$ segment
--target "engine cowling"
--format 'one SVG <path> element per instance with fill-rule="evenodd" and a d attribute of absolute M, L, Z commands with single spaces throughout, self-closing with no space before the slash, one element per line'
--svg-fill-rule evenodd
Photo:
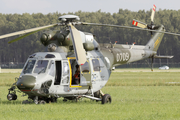
<path fill-rule="evenodd" d="M 45 46 L 50 45 L 48 44 L 54 43 L 58 45 L 59 46 L 63 45 L 64 46 L 68 46 L 70 43 L 68 45 L 67 42 L 69 40 L 67 36 L 68 36 L 69 32 L 65 30 L 60 32 L 61 31 L 54 31 L 50 30 L 45 32 L 41 35 L 40 39 L 41 43 Z M 67 44 L 64 45 L 62 44 L 65 42 Z"/>
<path fill-rule="evenodd" d="M 83 46 L 86 51 L 90 51 L 95 49 L 93 48 L 95 48 L 93 43 L 89 42 L 85 43 L 83 43 Z"/>
<path fill-rule="evenodd" d="M 56 31 L 49 30 L 49 31 L 44 32 L 41 36 L 40 40 L 43 45 L 46 46 L 50 43 L 51 40 L 56 40 L 57 36 L 56 33 L 58 32 Z"/>

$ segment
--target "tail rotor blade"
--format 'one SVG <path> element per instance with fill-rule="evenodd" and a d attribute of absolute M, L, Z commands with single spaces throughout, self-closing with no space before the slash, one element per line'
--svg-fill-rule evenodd
<path fill-rule="evenodd" d="M 154 18 L 156 9 L 156 7 L 157 6 L 153 5 L 151 17 L 151 22 L 154 22 Z"/>
<path fill-rule="evenodd" d="M 141 28 L 147 28 L 147 24 L 134 19 L 133 20 L 132 25 L 134 25 Z"/>
<path fill-rule="evenodd" d="M 82 41 L 80 33 L 73 25 L 69 25 L 69 29 L 71 34 L 71 37 L 73 42 L 73 46 L 75 53 L 76 60 L 80 66 L 81 65 L 84 64 L 86 61 L 86 57 L 85 50 L 84 50 Z"/>

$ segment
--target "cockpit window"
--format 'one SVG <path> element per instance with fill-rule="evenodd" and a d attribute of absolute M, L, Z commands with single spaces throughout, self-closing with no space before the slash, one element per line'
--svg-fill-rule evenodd
<path fill-rule="evenodd" d="M 38 60 L 35 67 L 34 72 L 35 73 L 39 73 L 37 74 L 44 73 L 45 73 L 48 63 L 48 60 Z"/>
<path fill-rule="evenodd" d="M 37 60 L 29 60 L 25 67 L 23 71 L 24 74 L 28 73 L 32 73 L 33 67 L 34 69 L 34 65 L 36 61 Z"/>
<path fill-rule="evenodd" d="M 93 66 L 93 70 L 96 71 L 100 71 L 100 64 L 98 59 L 92 59 Z"/>

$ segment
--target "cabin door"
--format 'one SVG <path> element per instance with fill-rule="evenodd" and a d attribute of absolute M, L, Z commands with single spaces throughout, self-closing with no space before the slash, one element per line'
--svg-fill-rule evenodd
<path fill-rule="evenodd" d="M 91 88 L 92 84 L 91 83 L 91 74 L 89 65 L 89 61 L 87 60 L 84 65 L 78 65 L 76 61 L 75 57 L 69 57 L 68 60 L 70 71 L 69 69 L 70 73 L 70 88 L 74 88 L 85 89 Z"/>

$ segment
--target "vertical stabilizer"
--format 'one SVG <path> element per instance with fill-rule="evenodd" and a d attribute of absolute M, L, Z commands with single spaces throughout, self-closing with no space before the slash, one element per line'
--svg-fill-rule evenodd
<path fill-rule="evenodd" d="M 157 51 L 161 42 L 164 35 L 164 33 L 157 33 L 159 32 L 155 33 L 148 43 L 146 45 L 146 49 L 149 49 L 153 51 Z M 165 31 L 165 29 L 163 25 L 161 25 L 158 29 L 158 31 Z"/>

